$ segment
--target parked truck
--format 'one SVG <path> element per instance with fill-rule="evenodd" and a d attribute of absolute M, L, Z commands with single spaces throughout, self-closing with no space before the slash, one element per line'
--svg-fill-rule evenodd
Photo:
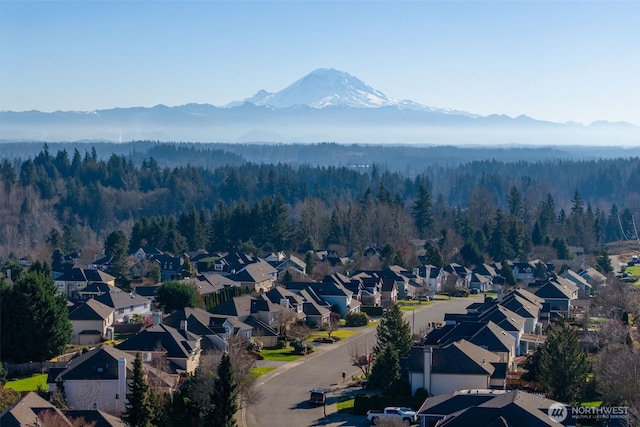
<path fill-rule="evenodd" d="M 417 412 L 410 408 L 402 407 L 387 407 L 382 410 L 371 410 L 367 412 L 367 420 L 373 425 L 377 425 L 384 420 L 401 420 L 404 426 L 409 426 L 412 424 L 417 423 Z"/>

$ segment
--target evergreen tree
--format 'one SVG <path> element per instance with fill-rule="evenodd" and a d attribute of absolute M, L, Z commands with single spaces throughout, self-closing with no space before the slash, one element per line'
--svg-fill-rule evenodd
<path fill-rule="evenodd" d="M 377 343 L 374 349 L 374 353 L 380 353 L 387 345 L 391 345 L 398 353 L 399 357 L 405 357 L 409 355 L 413 340 L 410 326 L 408 322 L 404 321 L 399 305 L 395 304 L 386 309 L 377 328 Z"/>
<path fill-rule="evenodd" d="M 152 407 L 149 397 L 148 391 L 149 387 L 145 382 L 144 373 L 142 366 L 142 359 L 139 351 L 135 356 L 132 378 L 131 382 L 129 386 L 130 392 L 126 394 L 127 401 L 125 405 L 125 409 L 122 418 L 130 427 L 151 427 L 153 418 Z"/>
<path fill-rule="evenodd" d="M 49 277 L 37 272 L 23 272 L 16 280 L 14 286 L 8 287 L 5 283 L 0 290 L 0 324 L 2 340 L 0 360 L 18 363 L 47 360 L 62 353 L 70 341 L 72 326 L 68 318 L 67 299 L 63 296 L 57 295 L 55 285 Z"/>
<path fill-rule="evenodd" d="M 197 301 L 197 292 L 194 287 L 186 283 L 175 281 L 167 281 L 157 288 L 155 300 L 157 303 L 165 313 L 171 313 L 186 307 L 196 307 Z"/>
<path fill-rule="evenodd" d="M 579 404 L 585 396 L 591 371 L 591 366 L 588 354 L 582 349 L 576 332 L 563 322 L 552 326 L 547 334 L 547 338 L 542 347 L 537 368 L 538 380 L 542 385 L 546 392 L 550 393 L 555 400 L 566 403 L 573 404 Z"/>
<path fill-rule="evenodd" d="M 606 250 L 602 249 L 598 254 L 596 258 L 596 263 L 595 268 L 600 272 L 604 274 L 609 274 L 613 272 L 613 268 L 611 260 Z"/>
<path fill-rule="evenodd" d="M 513 258 L 515 255 L 512 248 L 507 239 L 506 225 L 501 211 L 499 208 L 496 213 L 488 244 L 487 251 L 492 258 L 496 261 L 504 261 Z"/>
<path fill-rule="evenodd" d="M 444 260 L 441 253 L 439 249 L 428 241 L 425 245 L 425 252 L 426 250 L 425 257 L 426 263 L 434 266 L 440 268 L 444 267 Z"/>
<path fill-rule="evenodd" d="M 505 284 L 509 285 L 510 286 L 514 286 L 517 284 L 517 280 L 513 272 L 513 270 L 510 264 L 506 262 L 503 262 L 502 265 L 501 275 L 505 280 Z"/>
<path fill-rule="evenodd" d="M 235 414 L 238 409 L 237 398 L 238 390 L 238 386 L 229 354 L 225 353 L 222 358 L 217 370 L 217 377 L 214 384 L 214 389 L 210 396 L 210 409 L 206 414 L 204 418 L 204 425 L 214 427 L 236 427 Z"/>
<path fill-rule="evenodd" d="M 119 284 L 123 284 L 126 282 L 127 272 L 127 258 L 129 242 L 124 232 L 117 230 L 119 231 L 114 231 L 107 236 L 104 246 L 104 252 L 106 256 L 113 258 L 108 271 L 111 275 L 115 277 Z"/>
<path fill-rule="evenodd" d="M 465 261 L 465 265 L 479 265 L 484 262 L 484 258 L 482 254 L 475 241 L 471 240 L 467 240 L 464 245 L 460 249 L 460 254 Z"/>
<path fill-rule="evenodd" d="M 372 369 L 368 379 L 369 383 L 369 387 L 380 390 L 384 396 L 394 383 L 400 379 L 400 358 L 398 352 L 391 343 L 387 343 L 376 355 Z"/>
<path fill-rule="evenodd" d="M 306 265 L 305 273 L 309 275 L 311 275 L 316 265 L 316 257 L 313 251 L 308 251 L 305 256 L 305 260 L 304 261 Z"/>
<path fill-rule="evenodd" d="M 416 200 L 413 207 L 413 217 L 414 217 L 418 234 L 421 239 L 428 238 L 434 221 L 432 209 L 432 197 L 428 190 L 421 184 L 419 188 Z"/>

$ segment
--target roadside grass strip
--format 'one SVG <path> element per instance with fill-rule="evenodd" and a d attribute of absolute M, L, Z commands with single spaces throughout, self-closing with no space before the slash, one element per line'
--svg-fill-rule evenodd
<path fill-rule="evenodd" d="M 19 392 L 28 391 L 37 391 L 39 385 L 42 390 L 49 390 L 46 382 L 47 378 L 47 374 L 39 374 L 32 376 L 10 381 L 5 384 L 4 387 L 12 389 Z"/>
<path fill-rule="evenodd" d="M 283 349 L 264 349 L 260 352 L 264 358 L 264 360 L 273 361 L 291 362 L 296 360 L 304 356 L 298 354 L 294 354 L 294 348 L 285 348 Z"/>
<path fill-rule="evenodd" d="M 264 375 L 271 371 L 277 369 L 274 367 L 257 367 L 255 368 L 251 368 L 250 373 L 252 377 L 252 378 L 256 379 L 263 375 Z"/>

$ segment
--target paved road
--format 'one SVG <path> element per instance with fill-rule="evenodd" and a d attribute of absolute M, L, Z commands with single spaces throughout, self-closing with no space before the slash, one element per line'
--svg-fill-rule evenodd
<path fill-rule="evenodd" d="M 359 369 L 351 365 L 349 355 L 354 351 L 360 352 L 375 344 L 376 327 L 368 327 L 358 334 L 334 344 L 320 345 L 313 354 L 297 361 L 285 364 L 260 378 L 258 385 L 263 398 L 257 403 L 252 405 L 241 414 L 240 426 L 254 427 L 259 426 L 269 427 L 290 426 L 311 426 L 324 425 L 337 427 L 356 426 L 367 426 L 365 417 L 338 414 L 336 404 L 339 397 L 346 393 L 354 394 L 362 391 L 347 387 L 348 383 L 342 381 L 342 372 L 346 372 L 347 380 L 361 373 Z M 478 295 L 473 298 L 452 299 L 448 301 L 438 301 L 413 312 L 405 312 L 405 318 L 417 333 L 424 330 L 429 322 L 441 322 L 447 312 L 462 312 L 472 302 L 481 301 L 482 296 Z M 323 407 L 311 407 L 308 403 L 309 389 L 319 387 L 329 390 L 327 397 L 326 418 Z"/>

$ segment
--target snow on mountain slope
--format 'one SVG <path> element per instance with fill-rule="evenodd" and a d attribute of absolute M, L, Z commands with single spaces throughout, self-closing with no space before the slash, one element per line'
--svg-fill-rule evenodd
<path fill-rule="evenodd" d="M 314 71 L 278 92 L 274 93 L 261 90 L 252 97 L 239 102 L 230 103 L 227 107 L 234 107 L 248 102 L 260 106 L 268 105 L 277 108 L 285 108 L 302 105 L 317 109 L 329 107 L 375 108 L 394 106 L 399 109 L 432 111 L 441 113 L 470 115 L 472 114 L 445 109 L 440 109 L 424 106 L 409 100 L 399 100 L 389 97 L 383 93 L 367 85 L 359 79 L 345 72 L 329 68 L 321 68 Z"/>

